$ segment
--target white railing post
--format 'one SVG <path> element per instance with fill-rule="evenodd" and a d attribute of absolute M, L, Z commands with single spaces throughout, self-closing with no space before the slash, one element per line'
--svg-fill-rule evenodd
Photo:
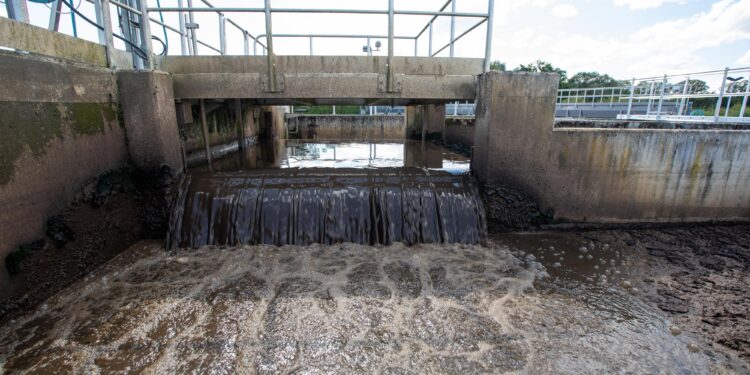
<path fill-rule="evenodd" d="M 651 114 L 651 110 L 653 102 L 653 97 L 655 89 L 655 81 L 652 81 L 650 86 L 649 93 L 649 98 L 647 112 L 646 114 L 647 116 Z"/>
<path fill-rule="evenodd" d="M 750 74 L 749 74 L 747 83 L 744 98 L 743 96 L 743 101 L 739 117 L 744 119 L 744 115 L 747 108 L 748 96 L 750 96 Z"/>
<path fill-rule="evenodd" d="M 386 79 L 387 83 L 387 92 L 393 92 L 395 87 L 393 67 L 394 43 L 394 27 L 395 17 L 394 0 L 389 0 L 388 5 L 388 46 L 387 69 L 387 75 Z"/>
<path fill-rule="evenodd" d="M 432 54 L 433 48 L 432 49 L 433 43 L 433 23 L 434 22 L 430 21 L 429 26 L 429 41 L 428 56 L 432 58 Z"/>
<path fill-rule="evenodd" d="M 685 82 L 683 89 L 683 94 L 682 92 L 683 97 L 680 103 L 679 112 L 678 110 L 678 115 L 682 116 L 684 111 L 686 110 L 687 94 L 688 94 L 689 86 L 690 76 L 687 76 Z"/>
<path fill-rule="evenodd" d="M 114 43 L 112 25 L 109 2 L 109 0 L 100 0 L 100 8 L 102 24 L 104 35 L 104 42 L 106 49 L 107 62 L 109 67 L 116 67 L 114 61 Z"/>
<path fill-rule="evenodd" d="M 667 79 L 667 75 L 665 74 L 663 79 L 661 91 L 657 108 L 657 114 L 656 119 L 658 122 L 661 118 L 664 97 L 666 92 Z"/>
<path fill-rule="evenodd" d="M 485 51 L 485 55 L 484 68 L 485 72 L 490 71 L 491 62 L 492 40 L 493 31 L 494 11 L 494 0 L 488 0 L 488 8 L 487 29 Z"/>
<path fill-rule="evenodd" d="M 718 123 L 719 121 L 720 113 L 724 95 L 724 92 L 726 88 L 726 82 L 728 77 L 729 67 L 725 68 L 725 69 L 720 90 L 714 114 L 714 123 Z"/>
<path fill-rule="evenodd" d="M 635 84 L 636 80 L 637 79 L 633 78 L 631 83 L 630 92 L 628 103 L 627 115 L 626 115 L 629 120 L 632 112 L 633 102 L 633 101 L 635 93 L 635 88 L 636 88 Z"/>
<path fill-rule="evenodd" d="M 314 55 L 313 42 L 313 38 L 311 35 L 309 38 L 309 52 L 310 56 L 312 56 Z"/>
<path fill-rule="evenodd" d="M 244 50 L 244 55 L 246 55 L 246 56 L 250 54 L 250 49 L 249 36 L 247 32 L 243 30 L 243 34 Z"/>
<path fill-rule="evenodd" d="M 146 0 L 141 0 L 139 3 L 140 7 L 139 11 L 141 12 L 140 18 L 141 40 L 141 44 L 147 61 L 144 61 L 144 68 L 150 70 L 154 68 L 154 60 L 150 25 L 150 21 L 147 2 Z"/>
<path fill-rule="evenodd" d="M 226 17 L 221 13 L 219 13 L 219 24 L 220 50 L 222 55 L 226 55 L 227 50 L 226 35 Z"/>
<path fill-rule="evenodd" d="M 456 16 L 451 16 L 450 40 L 450 41 L 449 56 L 450 57 L 454 57 L 454 46 L 455 30 Z M 452 9 L 452 13 L 456 13 L 456 6 L 457 0 L 452 0 L 451 9 Z"/>
<path fill-rule="evenodd" d="M 198 46 L 196 32 L 197 34 L 196 27 L 192 27 L 190 30 L 190 42 L 192 47 L 191 51 L 191 55 L 198 55 Z M 192 9 L 188 13 L 188 19 L 189 23 L 193 26 L 195 25 L 194 15 Z M 191 9 L 193 8 L 193 0 L 188 0 L 188 7 Z"/>
<path fill-rule="evenodd" d="M 9 18 L 20 22 L 29 23 L 29 17 L 27 5 L 26 0 L 5 0 L 6 10 Z"/>
<path fill-rule="evenodd" d="M 178 12 L 179 26 L 180 34 L 180 38 L 181 54 L 185 56 L 188 52 L 188 42 L 186 29 L 185 24 L 185 12 Z M 177 0 L 177 6 L 181 8 L 183 7 L 183 0 Z"/>

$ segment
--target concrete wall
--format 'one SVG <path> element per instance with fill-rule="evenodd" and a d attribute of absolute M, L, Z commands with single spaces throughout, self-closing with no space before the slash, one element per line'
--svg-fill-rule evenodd
<path fill-rule="evenodd" d="M 528 192 L 543 206 L 553 208 L 557 219 L 594 222 L 669 221 L 750 218 L 750 131 L 718 130 L 602 129 L 553 129 L 557 75 L 493 72 L 480 76 L 473 167 L 479 178 L 488 182 L 507 184 Z"/>
<path fill-rule="evenodd" d="M 30 57 L 10 52 L 0 52 L 0 80 L 4 88 L 0 91 L 0 208 L 0 259 L 4 259 L 6 255 L 18 245 L 36 239 L 43 230 L 47 217 L 62 208 L 85 181 L 101 173 L 125 164 L 128 158 L 124 128 L 119 125 L 116 77 L 111 70 Z M 5 267 L 0 267 L 0 274 L 5 274 Z M 0 275 L 0 281 L 7 280 Z"/>
<path fill-rule="evenodd" d="M 445 138 L 448 143 L 456 143 L 471 147 L 474 145 L 474 136 L 475 122 L 474 118 L 446 118 L 445 123 Z"/>
<path fill-rule="evenodd" d="M 421 139 L 424 131 L 424 135 L 435 134 L 442 134 L 445 124 L 445 104 L 439 104 L 437 105 L 429 105 L 407 106 L 406 111 L 406 137 L 412 139 Z"/>
<path fill-rule="evenodd" d="M 287 114 L 285 118 L 290 139 L 316 139 L 331 140 L 346 139 L 369 140 L 403 140 L 405 135 L 405 121 L 403 116 L 392 116 L 380 115 L 376 116 L 360 115 L 311 115 Z"/>

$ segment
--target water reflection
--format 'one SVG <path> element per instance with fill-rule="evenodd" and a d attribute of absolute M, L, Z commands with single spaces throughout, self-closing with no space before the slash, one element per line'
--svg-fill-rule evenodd
<path fill-rule="evenodd" d="M 214 161 L 213 166 L 214 171 L 233 171 L 260 168 L 357 168 L 361 169 L 372 168 L 384 168 L 415 167 L 434 170 L 440 170 L 455 174 L 467 173 L 470 168 L 470 159 L 431 143 L 407 140 L 399 142 L 384 142 L 380 143 L 353 141 L 331 141 L 277 140 L 260 142 L 249 147 L 244 151 Z M 200 166 L 195 170 L 206 170 L 207 166 Z"/>

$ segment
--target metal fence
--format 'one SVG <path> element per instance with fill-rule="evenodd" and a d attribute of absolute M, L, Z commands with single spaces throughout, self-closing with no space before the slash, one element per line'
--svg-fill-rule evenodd
<path fill-rule="evenodd" d="M 200 55 L 200 48 L 204 47 L 221 54 L 227 54 L 227 26 L 235 27 L 242 33 L 244 40 L 244 54 L 251 55 L 250 41 L 252 40 L 252 51 L 254 55 L 258 53 L 258 45 L 268 58 L 269 73 L 274 73 L 274 53 L 273 44 L 274 38 L 308 38 L 310 46 L 309 54 L 313 54 L 313 40 L 324 38 L 354 38 L 366 40 L 368 55 L 372 54 L 371 39 L 378 38 L 387 39 L 389 79 L 388 86 L 392 84 L 390 77 L 391 60 L 394 55 L 394 40 L 414 40 L 414 56 L 418 56 L 419 39 L 427 33 L 428 41 L 428 56 L 433 57 L 448 49 L 450 57 L 454 57 L 455 43 L 482 25 L 487 24 L 484 64 L 485 71 L 489 71 L 493 24 L 494 0 L 487 0 L 487 13 L 456 12 L 456 0 L 449 0 L 437 11 L 395 10 L 394 0 L 388 0 L 388 9 L 363 10 L 359 9 L 329 9 L 283 8 L 273 7 L 271 0 L 265 0 L 263 8 L 235 7 L 215 7 L 207 0 L 198 0 L 205 6 L 195 7 L 192 0 L 177 0 L 177 7 L 150 7 L 147 0 L 86 0 L 95 7 L 96 20 L 88 18 L 68 0 L 34 0 L 32 2 L 50 4 L 50 29 L 57 31 L 63 5 L 69 8 L 72 14 L 74 26 L 76 16 L 94 24 L 100 31 L 100 43 L 114 49 L 114 37 L 123 40 L 127 51 L 133 52 L 137 68 L 153 68 L 153 52 L 151 28 L 154 24 L 179 35 L 182 55 Z M 273 34 L 272 16 L 275 13 L 317 14 L 353 14 L 388 15 L 388 31 L 386 35 L 350 34 Z M 198 38 L 198 25 L 195 21 L 195 13 L 206 12 L 217 14 L 219 25 L 219 46 L 214 46 Z M 394 36 L 395 15 L 419 16 L 431 16 L 429 22 L 414 36 Z M 261 13 L 265 15 L 265 33 L 256 36 L 226 15 L 232 13 Z M 451 23 L 449 43 L 437 48 L 433 44 L 433 26 L 438 17 L 450 17 Z M 29 23 L 26 0 L 5 0 L 8 17 Z M 150 16 L 155 13 L 161 13 L 178 12 L 179 24 L 171 25 Z M 459 34 L 456 34 L 456 18 L 476 18 L 477 22 Z M 116 7 L 121 33 L 114 33 L 112 26 L 112 13 L 110 6 Z M 451 10 L 445 11 L 450 4 Z"/>
<path fill-rule="evenodd" d="M 638 120 L 731 123 L 750 123 L 747 105 L 750 94 L 750 68 L 728 68 L 721 70 L 635 79 L 628 86 L 573 89 L 562 89 L 558 91 L 557 106 L 557 113 L 578 113 L 580 117 L 614 117 L 625 120 Z"/>

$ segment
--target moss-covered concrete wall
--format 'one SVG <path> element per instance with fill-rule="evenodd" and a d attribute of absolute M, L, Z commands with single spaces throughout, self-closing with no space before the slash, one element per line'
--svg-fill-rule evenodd
<path fill-rule="evenodd" d="M 0 54 L 0 80 L 4 88 L 0 91 L 0 208 L 0 260 L 21 244 L 34 240 L 43 232 L 46 219 L 71 201 L 76 191 L 88 180 L 106 171 L 125 165 L 128 159 L 125 134 L 118 111 L 116 78 L 113 72 L 107 69 L 6 52 Z M 0 297 L 11 282 L 4 267 L 0 267 Z"/>

